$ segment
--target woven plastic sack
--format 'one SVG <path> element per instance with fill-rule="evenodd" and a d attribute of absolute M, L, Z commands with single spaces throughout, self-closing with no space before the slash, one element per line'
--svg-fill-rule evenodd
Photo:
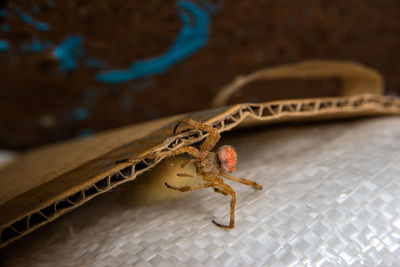
<path fill-rule="evenodd" d="M 3 254 L 6 266 L 207 266 L 378 266 L 400 265 L 400 125 L 400 117 L 387 117 L 326 124 L 318 124 L 268 129 L 264 128 L 255 131 L 234 133 L 223 137 L 223 143 L 234 145 L 239 155 L 239 163 L 236 175 L 256 180 L 264 186 L 264 190 L 260 192 L 239 184 L 233 184 L 238 199 L 235 229 L 227 230 L 216 227 L 210 220 L 229 221 L 229 199 L 210 190 L 191 192 L 182 198 L 156 204 L 133 208 L 121 204 L 118 190 L 88 204 L 46 227 L 5 248 Z"/>

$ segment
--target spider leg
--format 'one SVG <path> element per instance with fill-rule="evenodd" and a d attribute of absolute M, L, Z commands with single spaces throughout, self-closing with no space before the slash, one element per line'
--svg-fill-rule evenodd
<path fill-rule="evenodd" d="M 233 227 L 234 229 L 235 221 L 235 214 L 236 196 L 235 192 L 229 185 L 225 184 L 219 184 L 218 187 L 221 191 L 226 193 L 227 194 L 231 195 L 230 210 L 230 221 L 229 225 L 225 225 L 218 223 L 214 220 L 211 221 L 219 227 L 232 229 Z"/>
<path fill-rule="evenodd" d="M 181 177 L 188 177 L 193 178 L 194 176 L 189 174 L 183 173 L 177 173 L 176 176 Z"/>
<path fill-rule="evenodd" d="M 179 187 L 175 187 L 171 185 L 170 185 L 166 182 L 165 181 L 165 185 L 170 189 L 176 190 L 181 192 L 185 192 L 199 189 L 211 187 L 214 187 L 218 185 L 218 183 L 208 183 L 195 185 L 189 186 Z"/>
<path fill-rule="evenodd" d="M 212 220 L 213 223 L 220 227 L 225 228 L 230 228 L 230 229 L 234 228 L 235 220 L 235 214 L 236 196 L 235 191 L 228 185 L 223 182 L 218 176 L 214 174 L 209 173 L 204 175 L 205 181 L 213 180 L 207 183 L 190 186 L 179 187 L 175 187 L 165 182 L 165 184 L 168 188 L 182 192 L 185 192 L 205 188 L 213 187 L 216 192 L 226 195 L 231 195 L 230 210 L 230 221 L 229 225 L 225 225 L 215 222 L 217 221 Z"/>
<path fill-rule="evenodd" d="M 176 134 L 177 129 L 180 124 L 184 123 L 190 126 L 194 129 L 205 131 L 209 132 L 209 135 L 208 135 L 203 143 L 200 148 L 200 151 L 208 151 L 212 150 L 220 138 L 220 135 L 218 131 L 211 126 L 203 123 L 198 122 L 194 120 L 186 118 L 184 118 L 176 125 L 174 129 L 173 134 Z"/>
<path fill-rule="evenodd" d="M 175 156 L 177 155 L 186 153 L 196 158 L 197 159 L 193 159 L 194 161 L 196 160 L 200 160 L 201 157 L 202 159 L 202 153 L 198 149 L 194 147 L 189 146 L 187 147 L 183 147 L 174 151 L 170 151 L 158 153 L 157 155 L 154 154 L 150 154 L 145 157 L 150 158 L 155 158 L 160 155 L 163 155 L 168 157 L 171 156 Z M 119 160 L 115 161 L 115 164 L 126 163 L 132 163 L 136 161 L 133 158 L 132 160 L 126 159 L 121 159 L 123 160 Z"/>
<path fill-rule="evenodd" d="M 226 196 L 227 195 L 229 194 L 224 191 L 216 187 L 215 189 L 214 187 L 214 191 L 218 193 L 220 193 Z"/>
<path fill-rule="evenodd" d="M 219 175 L 227 179 L 241 183 L 247 185 L 251 186 L 256 189 L 258 190 L 262 190 L 262 185 L 260 185 L 250 180 L 241 178 L 234 177 L 222 172 L 220 172 Z"/>
<path fill-rule="evenodd" d="M 167 156 L 173 156 L 186 153 L 196 158 L 197 159 L 201 158 L 202 156 L 201 152 L 196 148 L 191 146 L 186 146 L 188 147 L 183 147 L 174 151 L 163 152 L 162 154 L 166 155 Z"/>
<path fill-rule="evenodd" d="M 214 192 L 220 193 L 224 195 L 231 195 L 230 212 L 230 224 L 228 225 L 224 225 L 220 224 L 213 220 L 213 223 L 220 227 L 227 228 L 234 228 L 235 216 L 236 195 L 234 189 L 229 186 L 229 185 L 225 184 L 223 180 L 215 173 L 210 172 L 208 173 L 204 173 L 203 176 L 203 180 L 207 182 L 215 183 L 218 185 L 214 187 Z"/>

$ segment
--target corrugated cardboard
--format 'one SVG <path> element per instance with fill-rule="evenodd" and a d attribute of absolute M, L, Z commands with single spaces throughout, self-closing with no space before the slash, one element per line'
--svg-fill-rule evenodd
<path fill-rule="evenodd" d="M 106 132 L 89 138 L 69 141 L 59 144 L 38 149 L 20 156 L 0 170 L 0 220 L 1 242 L 0 246 L 4 246 L 20 237 L 57 218 L 61 215 L 81 205 L 92 198 L 126 182 L 134 180 L 139 174 L 149 170 L 167 156 L 166 152 L 197 143 L 206 137 L 208 133 L 194 130 L 173 135 L 173 129 L 179 120 L 188 117 L 213 126 L 221 133 L 236 127 L 248 127 L 256 125 L 288 122 L 293 121 L 322 120 L 375 115 L 400 114 L 400 99 L 373 94 L 360 94 L 362 88 L 357 86 L 356 95 L 350 95 L 326 98 L 276 101 L 267 103 L 246 103 L 175 116 Z M 383 82 L 375 82 L 378 86 L 366 87 L 365 92 L 380 93 Z M 363 74 L 358 74 L 357 79 L 362 81 Z M 324 68 L 320 63 L 317 68 Z M 338 73 L 340 78 L 346 77 Z"/>

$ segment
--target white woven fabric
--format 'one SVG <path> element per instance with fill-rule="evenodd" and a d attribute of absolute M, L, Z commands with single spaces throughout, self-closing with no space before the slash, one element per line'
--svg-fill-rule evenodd
<path fill-rule="evenodd" d="M 223 266 L 328 266 L 332 265 L 353 266 L 400 265 L 400 117 L 386 117 L 352 121 L 298 126 L 270 127 L 225 135 L 221 142 L 231 144 L 237 149 L 239 158 L 238 169 L 234 175 L 255 180 L 264 186 L 263 191 L 256 191 L 244 185 L 231 183 L 237 193 L 236 226 L 233 230 L 220 229 L 211 223 L 211 218 L 223 223 L 229 223 L 229 198 L 208 189 L 191 193 L 182 198 L 161 203 L 129 209 L 121 205 L 109 194 L 105 198 L 95 200 L 5 248 L 2 253 L 5 266 Z"/>

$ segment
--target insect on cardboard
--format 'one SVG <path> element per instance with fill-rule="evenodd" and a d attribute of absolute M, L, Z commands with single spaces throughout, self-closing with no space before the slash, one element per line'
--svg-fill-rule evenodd
<path fill-rule="evenodd" d="M 209 125 L 200 123 L 191 119 L 185 118 L 176 125 L 173 133 L 176 134 L 177 129 L 182 124 L 186 124 L 192 129 L 209 132 L 209 134 L 205 140 L 198 149 L 192 146 L 185 147 L 181 148 L 176 151 L 167 152 L 167 156 L 171 156 L 186 153 L 193 157 L 182 164 L 182 167 L 191 162 L 195 164 L 196 172 L 199 176 L 201 176 L 205 183 L 190 186 L 178 187 L 165 183 L 166 186 L 171 189 L 183 192 L 205 188 L 214 188 L 215 192 L 231 196 L 230 209 L 230 221 L 229 225 L 224 225 L 212 220 L 213 223 L 220 227 L 227 228 L 234 228 L 235 220 L 235 215 L 236 195 L 234 189 L 224 182 L 223 178 L 251 186 L 256 189 L 261 190 L 262 186 L 250 180 L 246 179 L 233 177 L 225 172 L 234 172 L 236 168 L 237 158 L 236 152 L 233 147 L 226 145 L 219 148 L 216 153 L 211 151 L 220 139 L 220 135 L 218 131 Z M 185 173 L 179 173 L 176 175 L 183 177 L 195 177 Z"/>

